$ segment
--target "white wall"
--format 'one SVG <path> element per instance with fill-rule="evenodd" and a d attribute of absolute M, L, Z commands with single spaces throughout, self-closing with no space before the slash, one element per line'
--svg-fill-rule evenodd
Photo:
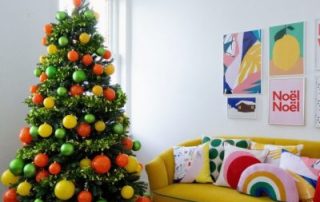
<path fill-rule="evenodd" d="M 233 134 L 240 135 L 303 139 L 320 140 L 320 130 L 314 128 L 314 62 L 314 20 L 320 17 L 319 9 L 320 1 L 316 0 L 303 1 L 299 0 L 266 0 L 262 1 L 252 0 L 157 0 L 132 0 L 132 90 L 131 94 L 132 108 L 132 131 L 137 139 L 141 139 L 144 147 L 139 155 L 146 163 L 163 150 L 183 141 L 197 137 L 205 134 L 210 135 Z M 268 26 L 299 21 L 307 20 L 306 31 L 307 38 L 306 45 L 306 74 L 307 78 L 306 87 L 306 126 L 300 127 L 278 126 L 268 125 L 268 95 L 267 91 L 268 51 Z M 263 95 L 257 97 L 260 105 L 258 120 L 232 120 L 227 118 L 226 109 L 226 97 L 222 94 L 223 74 L 222 58 L 223 54 L 222 45 L 222 37 L 224 33 L 251 30 L 249 29 L 263 28 L 264 32 L 263 41 Z"/>
<path fill-rule="evenodd" d="M 0 173 L 8 168 L 8 164 L 15 156 L 16 151 L 21 145 L 19 139 L 19 131 L 25 124 L 24 120 L 27 112 L 27 107 L 22 103 L 29 94 L 28 89 L 31 84 L 38 82 L 33 75 L 33 71 L 40 55 L 45 52 L 45 48 L 41 44 L 41 39 L 43 35 L 42 29 L 43 25 L 54 20 L 54 16 L 57 9 L 57 1 L 47 0 L 35 0 L 31 1 L 11 0 L 9 1 L 0 1 L 0 22 L 1 26 L 0 33 L 0 91 L 1 93 L 0 102 Z M 0 189 L 1 194 L 5 189 L 1 184 Z"/>

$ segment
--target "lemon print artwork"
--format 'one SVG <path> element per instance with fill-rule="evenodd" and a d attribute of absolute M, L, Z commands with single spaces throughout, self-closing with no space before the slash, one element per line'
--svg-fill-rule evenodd
<path fill-rule="evenodd" d="M 303 49 L 304 43 L 303 39 L 304 35 L 304 23 L 303 22 L 299 23 L 295 23 L 286 25 L 271 27 L 270 30 L 270 76 L 285 75 L 294 75 L 303 74 L 304 70 L 303 59 Z"/>

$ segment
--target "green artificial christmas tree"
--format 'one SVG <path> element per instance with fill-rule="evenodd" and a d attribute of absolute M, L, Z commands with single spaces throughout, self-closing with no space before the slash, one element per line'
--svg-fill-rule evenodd
<path fill-rule="evenodd" d="M 3 202 L 54 202 L 58 201 L 99 202 L 119 202 L 134 201 L 145 202 L 151 200 L 143 196 L 146 189 L 146 184 L 138 181 L 142 166 L 132 152 L 140 149 L 140 141 L 133 141 L 128 135 L 129 119 L 125 116 L 123 108 L 126 101 L 126 97 L 119 85 L 111 85 L 110 76 L 114 71 L 111 54 L 103 45 L 103 38 L 96 30 L 97 19 L 94 11 L 90 9 L 87 3 L 80 0 L 73 0 L 75 8 L 71 15 L 59 10 L 56 15 L 57 23 L 47 24 L 44 28 L 46 35 L 41 42 L 47 47 L 48 54 L 41 57 L 40 62 L 34 72 L 35 76 L 39 77 L 40 83 L 30 87 L 30 95 L 25 101 L 30 110 L 26 118 L 28 126 L 21 129 L 19 137 L 24 146 L 17 153 L 16 157 L 10 162 L 9 167 L 1 176 L 2 183 L 10 188 L 3 195 Z"/>

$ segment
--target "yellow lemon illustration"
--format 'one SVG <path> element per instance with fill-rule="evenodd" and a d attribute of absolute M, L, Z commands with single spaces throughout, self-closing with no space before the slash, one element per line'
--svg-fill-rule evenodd
<path fill-rule="evenodd" d="M 272 59 L 274 64 L 279 68 L 285 71 L 287 71 L 291 69 L 298 61 L 300 56 L 300 49 L 298 40 L 293 36 L 288 34 L 286 34 L 280 39 L 276 41 L 273 48 L 273 52 Z"/>

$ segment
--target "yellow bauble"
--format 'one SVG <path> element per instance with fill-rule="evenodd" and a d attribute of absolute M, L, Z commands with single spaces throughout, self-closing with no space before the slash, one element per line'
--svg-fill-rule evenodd
<path fill-rule="evenodd" d="M 102 121 L 97 121 L 94 126 L 97 131 L 100 132 L 104 131 L 106 128 L 106 124 Z"/>
<path fill-rule="evenodd" d="M 61 200 L 69 200 L 74 195 L 75 191 L 75 186 L 73 182 L 69 181 L 64 179 L 64 180 L 59 181 L 55 186 L 54 192 L 56 197 Z"/>
<path fill-rule="evenodd" d="M 52 97 L 48 97 L 44 99 L 43 104 L 45 108 L 50 109 L 54 107 L 55 103 L 54 98 Z"/>
<path fill-rule="evenodd" d="M 73 115 L 68 115 L 64 117 L 63 120 L 63 126 L 68 129 L 71 129 L 76 127 L 77 123 L 77 117 Z"/>
<path fill-rule="evenodd" d="M 115 69 L 114 65 L 112 64 L 108 64 L 105 68 L 105 73 L 110 76 L 111 75 L 114 73 Z"/>
<path fill-rule="evenodd" d="M 80 33 L 79 39 L 81 43 L 82 44 L 87 44 L 90 40 L 91 37 L 90 36 L 88 33 L 82 33 L 81 35 Z"/>
<path fill-rule="evenodd" d="M 125 199 L 131 199 L 134 195 L 134 190 L 131 186 L 128 185 L 124 186 L 121 190 L 121 196 Z"/>
<path fill-rule="evenodd" d="M 137 170 L 138 165 L 139 165 L 137 160 L 136 157 L 132 156 L 129 156 L 128 161 L 127 167 L 126 165 L 125 168 L 129 173 L 133 173 L 138 171 Z"/>
<path fill-rule="evenodd" d="M 92 93 L 97 96 L 101 96 L 103 94 L 103 90 L 102 86 L 98 85 L 95 85 L 92 89 Z"/>
<path fill-rule="evenodd" d="M 46 123 L 43 124 L 39 126 L 41 127 L 38 128 L 38 132 L 41 137 L 45 138 L 49 137 L 52 133 L 53 129 L 52 126 Z"/>
<path fill-rule="evenodd" d="M 1 176 L 1 181 L 3 185 L 8 187 L 9 186 L 14 184 L 18 182 L 19 178 L 20 177 L 15 176 L 9 169 L 5 171 L 4 171 L 2 175 Z"/>
<path fill-rule="evenodd" d="M 40 56 L 39 60 L 40 64 L 41 64 L 45 63 L 46 59 L 46 56 Z"/>
<path fill-rule="evenodd" d="M 287 71 L 294 67 L 297 63 L 300 57 L 300 46 L 298 40 L 293 36 L 289 34 L 285 34 L 282 38 L 277 40 L 274 44 L 273 51 L 272 60 L 274 64 L 275 65 L 280 69 Z"/>
<path fill-rule="evenodd" d="M 83 168 L 81 169 L 86 168 L 90 168 L 91 166 L 91 160 L 87 158 L 85 158 L 81 160 L 80 163 L 80 168 Z"/>
<path fill-rule="evenodd" d="M 17 188 L 17 193 L 21 196 L 26 196 L 30 195 L 30 191 L 32 187 L 32 185 L 26 181 L 23 181 L 25 182 L 20 183 Z"/>
<path fill-rule="evenodd" d="M 52 44 L 48 46 L 47 49 L 47 50 L 49 54 L 53 54 L 57 53 L 58 50 L 56 46 Z"/>
<path fill-rule="evenodd" d="M 137 165 L 137 170 L 135 171 L 139 174 L 142 172 L 143 168 L 141 164 L 140 163 Z"/>

